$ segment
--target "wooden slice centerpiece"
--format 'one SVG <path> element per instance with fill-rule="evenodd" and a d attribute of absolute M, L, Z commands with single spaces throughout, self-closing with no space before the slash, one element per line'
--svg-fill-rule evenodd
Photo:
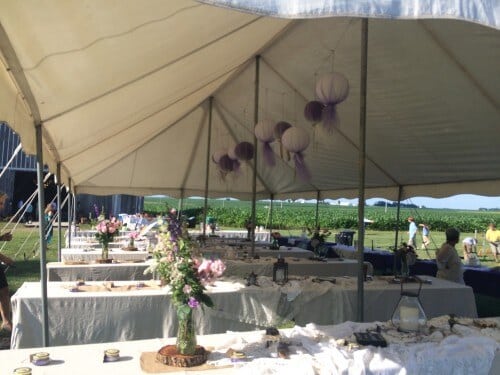
<path fill-rule="evenodd" d="M 208 353 L 203 346 L 197 345 L 196 347 L 195 354 L 191 355 L 185 355 L 178 353 L 176 345 L 166 345 L 159 350 L 156 357 L 158 361 L 166 365 L 176 367 L 191 367 L 198 366 L 206 362 L 208 357 Z"/>

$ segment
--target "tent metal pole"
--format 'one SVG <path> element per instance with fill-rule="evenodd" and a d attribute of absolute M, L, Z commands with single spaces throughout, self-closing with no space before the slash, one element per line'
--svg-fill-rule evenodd
<path fill-rule="evenodd" d="M 359 135 L 359 159 L 358 163 L 359 169 L 358 229 L 357 256 L 358 254 L 358 276 L 357 285 L 358 289 L 357 298 L 357 319 L 360 323 L 364 321 L 364 274 L 363 270 L 364 262 L 364 221 L 365 193 L 366 143 L 366 110 L 367 106 L 366 102 L 367 98 L 367 63 L 368 41 L 368 18 L 363 18 L 361 24 L 361 56 L 360 89 L 360 112 Z"/>
<path fill-rule="evenodd" d="M 184 200 L 184 189 L 181 189 L 181 194 L 180 198 L 178 202 L 178 212 L 177 217 L 179 220 L 182 215 L 183 206 Z"/>
<path fill-rule="evenodd" d="M 203 238 L 206 234 L 206 225 L 208 206 L 208 199 L 209 177 L 210 168 L 211 140 L 212 123 L 213 105 L 213 95 L 209 99 L 209 110 L 208 129 L 207 144 L 206 165 L 205 186 L 204 197 L 203 224 Z"/>
<path fill-rule="evenodd" d="M 72 203 L 73 201 L 72 208 L 72 214 L 73 214 L 72 219 L 72 223 L 73 225 L 69 228 L 73 228 L 74 230 L 74 234 L 76 237 L 76 231 L 77 227 L 76 218 L 77 207 L 76 200 L 76 193 L 73 193 L 72 196 Z"/>
<path fill-rule="evenodd" d="M 316 204 L 315 221 L 315 228 L 319 228 L 319 206 L 320 196 L 320 192 L 318 189 L 316 197 Z"/>
<path fill-rule="evenodd" d="M 273 210 L 274 194 L 271 194 L 270 197 L 270 204 L 269 225 L 270 239 L 272 238 L 271 235 L 273 231 Z"/>
<path fill-rule="evenodd" d="M 67 209 L 68 211 L 67 216 L 68 226 L 67 235 L 68 243 L 68 247 L 71 248 L 71 240 L 72 236 L 71 229 L 71 204 L 72 206 L 71 198 L 71 194 L 72 182 L 70 177 L 68 184 L 68 204 Z"/>
<path fill-rule="evenodd" d="M 56 174 L 57 200 L 57 206 L 58 228 L 58 262 L 61 262 L 61 257 L 62 231 L 61 208 L 61 164 L 59 161 L 57 164 Z"/>
<path fill-rule="evenodd" d="M 43 169 L 44 169 L 42 145 L 42 124 L 40 123 L 35 124 L 36 138 L 37 179 L 38 189 L 38 204 L 39 226 L 40 248 L 40 272 L 42 301 L 42 338 L 43 346 L 49 346 L 48 308 L 47 295 L 46 255 L 46 247 L 47 247 L 45 235 L 46 224 L 44 212 L 45 206 Z"/>
<path fill-rule="evenodd" d="M 398 247 L 399 238 L 398 240 L 399 233 L 400 215 L 400 207 L 402 196 L 403 188 L 400 184 L 398 191 L 398 196 L 397 213 L 396 218 L 395 239 L 395 243 L 394 247 L 395 251 Z M 394 256 L 393 263 L 393 275 L 396 275 L 396 256 Z"/>
<path fill-rule="evenodd" d="M 254 160 L 252 182 L 252 195 L 251 218 L 251 228 L 250 232 L 251 238 L 251 257 L 253 258 L 255 255 L 255 237 L 256 215 L 256 192 L 257 170 L 257 139 L 254 131 Z M 259 83 L 260 75 L 260 62 L 261 56 L 257 55 L 255 58 L 255 80 L 254 103 L 254 126 L 258 123 L 259 119 L 259 97 L 260 81 Z"/>

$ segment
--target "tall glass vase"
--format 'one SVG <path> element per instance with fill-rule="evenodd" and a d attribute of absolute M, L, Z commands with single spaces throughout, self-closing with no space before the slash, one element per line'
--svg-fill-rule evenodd
<path fill-rule="evenodd" d="M 177 339 L 176 343 L 177 349 L 178 354 L 189 355 L 194 355 L 196 350 L 197 343 L 194 325 L 192 309 L 187 305 L 182 305 L 177 308 L 178 326 Z"/>
<path fill-rule="evenodd" d="M 109 254 L 109 244 L 107 243 L 102 243 L 102 259 L 104 260 L 108 260 Z"/>

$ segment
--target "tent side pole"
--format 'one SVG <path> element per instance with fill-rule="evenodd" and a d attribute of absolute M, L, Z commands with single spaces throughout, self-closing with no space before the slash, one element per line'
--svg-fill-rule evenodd
<path fill-rule="evenodd" d="M 69 179 L 68 184 L 68 194 L 67 219 L 68 225 L 67 234 L 67 238 L 68 248 L 71 248 L 71 240 L 72 236 L 71 229 L 71 217 L 72 219 L 71 211 L 72 201 L 71 194 L 72 184 L 71 179 Z"/>
<path fill-rule="evenodd" d="M 253 258 L 255 254 L 255 237 L 256 215 L 256 192 L 257 170 L 257 139 L 254 131 L 253 133 L 254 141 L 254 160 L 252 182 L 252 192 L 251 221 L 251 228 L 250 232 L 251 236 L 251 257 Z M 254 104 L 254 126 L 258 123 L 259 119 L 259 97 L 260 81 L 259 83 L 260 75 L 260 55 L 255 56 L 255 81 Z"/>
<path fill-rule="evenodd" d="M 366 122 L 367 78 L 367 63 L 368 41 L 368 18 L 363 18 L 361 24 L 361 51 L 360 94 L 360 112 L 359 135 L 359 178 L 358 221 L 358 234 L 357 251 L 358 255 L 357 306 L 357 319 L 360 323 L 364 321 L 364 274 L 363 270 L 364 262 L 364 219 L 365 197 L 365 175 L 366 143 Z"/>
<path fill-rule="evenodd" d="M 319 228 L 319 206 L 320 196 L 320 192 L 318 189 L 316 197 L 316 204 L 315 221 L 315 228 Z"/>
<path fill-rule="evenodd" d="M 209 107 L 208 130 L 207 143 L 206 166 L 205 184 L 204 197 L 203 223 L 202 228 L 203 226 L 203 238 L 206 234 L 206 225 L 208 206 L 208 200 L 209 178 L 210 167 L 211 141 L 212 122 L 213 106 L 213 98 L 212 95 L 209 99 Z"/>
<path fill-rule="evenodd" d="M 36 148 L 37 170 L 38 198 L 39 231 L 40 243 L 40 275 L 41 283 L 42 305 L 42 338 L 43 346 L 45 347 L 49 346 L 48 308 L 47 293 L 46 255 L 46 244 L 45 231 L 46 227 L 44 211 L 45 207 L 44 186 L 44 180 L 43 176 L 44 170 L 42 146 L 42 124 L 38 122 L 35 126 L 36 134 Z"/>
<path fill-rule="evenodd" d="M 61 208 L 61 164 L 59 161 L 57 164 L 56 175 L 57 184 L 56 182 L 57 191 L 57 206 L 58 228 L 58 262 L 61 262 L 61 258 L 62 236 L 62 231 Z"/>
<path fill-rule="evenodd" d="M 270 196 L 270 200 L 269 217 L 269 223 L 270 239 L 272 239 L 271 235 L 273 231 L 273 210 L 274 194 L 271 194 Z"/>
<path fill-rule="evenodd" d="M 400 214 L 400 207 L 402 196 L 403 188 L 400 184 L 398 191 L 398 199 L 397 210 L 396 221 L 394 249 L 398 248 L 399 237 L 398 239 L 399 234 Z M 394 255 L 393 266 L 393 275 L 396 275 L 396 258 Z"/>

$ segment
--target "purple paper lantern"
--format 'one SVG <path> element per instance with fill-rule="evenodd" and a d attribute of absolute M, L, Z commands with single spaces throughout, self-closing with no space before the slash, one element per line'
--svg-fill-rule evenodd
<path fill-rule="evenodd" d="M 233 171 L 234 167 L 233 160 L 226 154 L 220 158 L 218 165 L 219 164 L 220 169 L 224 172 L 229 172 Z"/>
<path fill-rule="evenodd" d="M 234 152 L 238 159 L 246 161 L 251 160 L 254 156 L 254 146 L 249 142 L 244 141 L 237 144 L 234 149 Z"/>
<path fill-rule="evenodd" d="M 292 127 L 293 126 L 289 123 L 285 121 L 280 121 L 276 123 L 274 127 L 274 136 L 277 140 L 281 141 L 282 136 L 284 132 L 288 129 Z"/>
<path fill-rule="evenodd" d="M 322 103 L 318 101 L 311 101 L 306 104 L 306 105 L 304 109 L 304 115 L 307 120 L 316 123 L 322 120 L 322 112 L 324 107 L 323 103 Z"/>

